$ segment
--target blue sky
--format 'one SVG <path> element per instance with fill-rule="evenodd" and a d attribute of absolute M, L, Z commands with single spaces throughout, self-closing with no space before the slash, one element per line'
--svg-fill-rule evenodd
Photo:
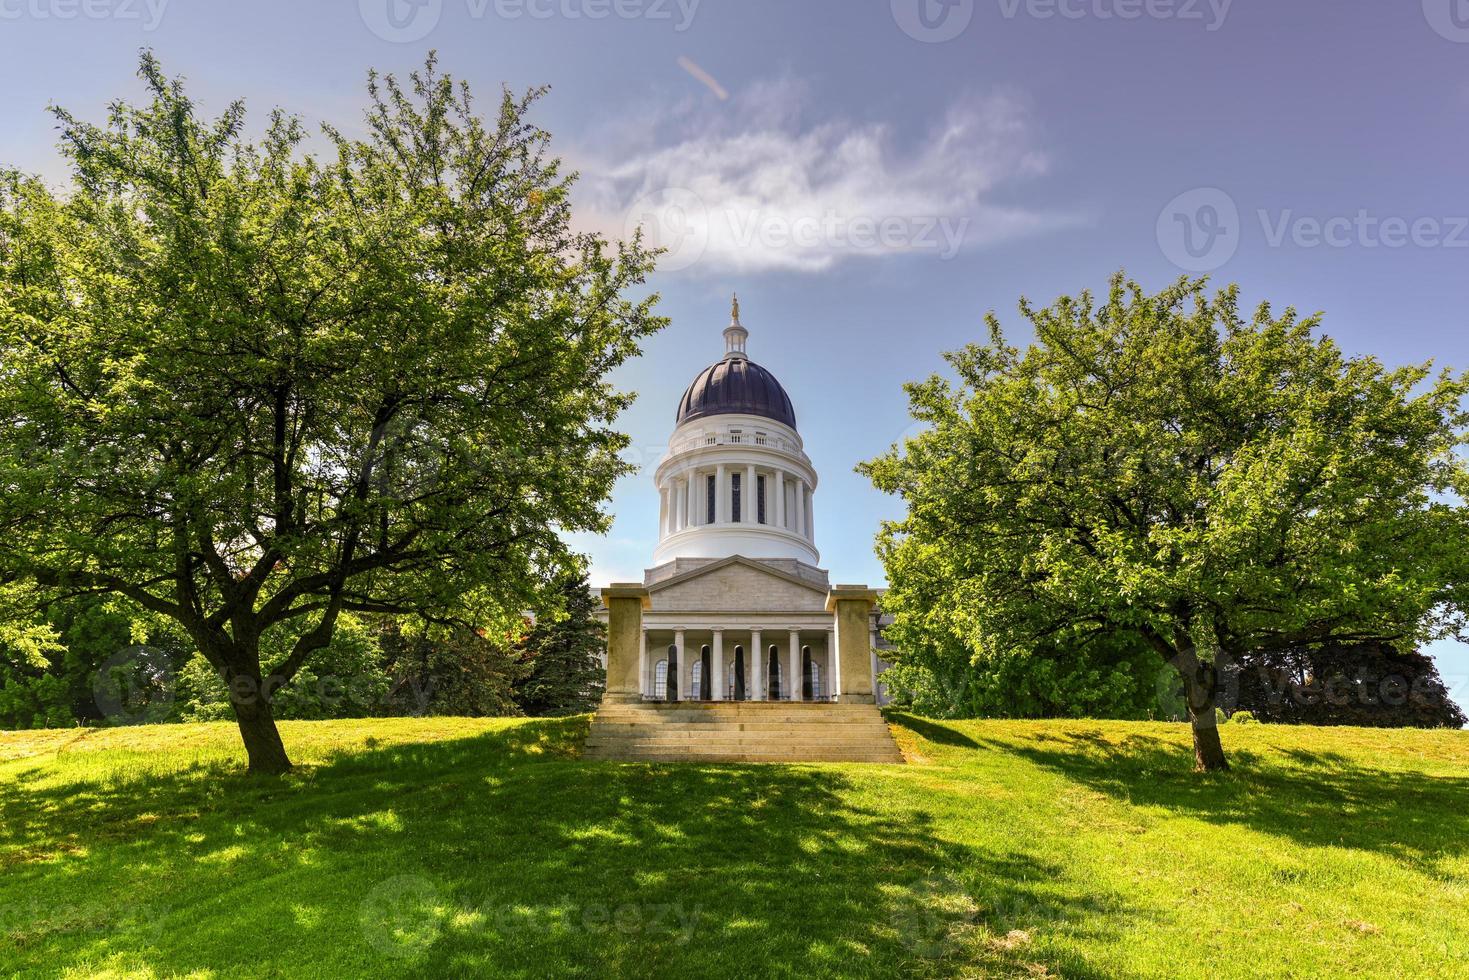
<path fill-rule="evenodd" d="M 367 67 L 406 72 L 436 47 L 444 67 L 491 97 L 497 86 L 552 85 L 536 116 L 583 178 L 577 197 L 582 222 L 615 235 L 643 219 L 674 251 L 653 283 L 673 324 L 619 380 L 642 395 L 624 421 L 651 471 L 687 380 L 719 354 L 730 292 L 741 293 L 752 356 L 785 381 L 823 484 L 816 498 L 818 542 L 835 581 L 881 583 L 871 541 L 878 521 L 897 510 L 851 470 L 908 429 L 900 384 L 940 368 L 940 352 L 980 336 L 982 314 L 993 309 L 1023 338 L 1015 302 L 1099 287 L 1120 267 L 1152 288 L 1190 270 L 1241 283 L 1247 298 L 1326 314 L 1325 329 L 1351 352 L 1375 353 L 1391 364 L 1428 360 L 1469 368 L 1469 0 L 781 0 L 254 0 L 0 0 L 0 128 L 3 163 L 60 178 L 48 102 L 95 118 L 111 98 L 136 95 L 136 51 L 150 46 L 210 109 L 244 96 L 259 118 L 277 104 L 312 121 L 357 122 Z M 622 482 L 612 503 L 618 522 L 609 538 L 582 541 L 600 581 L 641 577 L 656 536 L 657 496 L 646 473 Z M 1445 644 L 1434 650 L 1462 702 L 1469 693 L 1469 650 Z"/>

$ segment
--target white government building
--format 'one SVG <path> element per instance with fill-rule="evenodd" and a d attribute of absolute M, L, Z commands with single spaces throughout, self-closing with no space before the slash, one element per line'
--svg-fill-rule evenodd
<path fill-rule="evenodd" d="M 887 666 L 876 658 L 881 641 L 875 593 L 863 586 L 832 586 L 815 544 L 815 496 L 820 479 L 804 449 L 792 401 L 773 373 L 750 360 L 736 297 L 721 359 L 698 374 L 681 399 L 668 452 L 653 476 L 660 498 L 659 542 L 643 583 L 616 585 L 602 591 L 610 610 L 618 597 L 637 599 L 642 612 L 636 633 L 626 637 L 637 644 L 635 680 L 630 662 L 624 675 L 609 662 L 609 697 L 648 701 L 841 701 L 867 703 L 886 701 L 876 675 Z M 840 646 L 863 662 L 839 665 L 837 634 L 839 620 L 866 632 Z"/>

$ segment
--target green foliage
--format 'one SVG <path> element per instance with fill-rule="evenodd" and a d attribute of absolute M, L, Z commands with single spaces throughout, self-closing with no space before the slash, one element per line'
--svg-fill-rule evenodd
<path fill-rule="evenodd" d="M 0 728 L 68 727 L 78 725 L 140 724 L 167 721 L 173 717 L 173 675 L 189 657 L 189 646 L 172 626 L 148 618 L 124 601 L 84 598 L 55 604 L 33 628 L 54 638 L 39 661 L 23 656 L 4 656 L 5 645 L 0 643 Z"/>
<path fill-rule="evenodd" d="M 1020 304 L 1036 335 L 1027 349 L 1010 345 L 992 315 L 989 340 L 947 355 L 957 380 L 937 377 L 907 386 L 913 416 L 928 429 L 862 467 L 879 489 L 902 496 L 908 516 L 884 525 L 877 543 L 891 586 L 883 605 L 897 617 L 890 634 L 900 649 L 964 648 L 981 661 L 1015 652 L 1041 654 L 1058 635 L 1135 634 L 1181 671 L 1195 725 L 1200 766 L 1225 765 L 1212 724 L 1219 695 L 1220 656 L 1302 643 L 1373 638 L 1431 639 L 1461 629 L 1469 574 L 1469 469 L 1458 452 L 1466 442 L 1465 379 L 1422 366 L 1387 370 L 1374 357 L 1347 358 L 1329 338 L 1314 335 L 1319 320 L 1261 306 L 1251 321 L 1240 318 L 1235 287 L 1210 295 L 1205 282 L 1184 280 L 1154 296 L 1118 276 L 1101 303 L 1086 293 L 1042 309 Z"/>
<path fill-rule="evenodd" d="M 560 534 L 608 528 L 602 505 L 628 466 L 619 455 L 628 440 L 611 425 L 630 399 L 607 380 L 662 323 L 644 301 L 623 299 L 653 265 L 640 241 L 613 250 L 597 235 L 572 230 L 569 177 L 549 154 L 549 136 L 527 119 L 539 91 L 501 97 L 487 125 L 468 92 L 429 63 L 405 82 L 371 76 L 364 138 L 326 127 L 329 158 L 308 155 L 301 121 L 276 111 L 258 141 L 247 138 L 243 104 L 209 120 L 149 54 L 139 68 L 150 100 L 115 104 L 102 126 L 56 112 L 73 185 L 58 196 L 41 179 L 0 172 L 0 478 L 0 580 L 51 597 L 108 591 L 180 624 L 212 668 L 257 690 L 279 687 L 329 644 L 344 613 L 413 614 L 478 626 L 530 609 L 545 585 L 575 563 Z M 288 766 L 264 699 L 237 703 L 256 770 L 279 771 Z M 294 646 L 274 657 L 259 644 L 278 629 L 295 636 Z"/>
<path fill-rule="evenodd" d="M 1230 717 L 1230 722 L 1234 724 L 1251 724 L 1258 723 L 1256 718 L 1252 712 L 1247 710 L 1241 710 L 1233 713 Z"/>
<path fill-rule="evenodd" d="M 383 662 L 376 628 L 355 616 L 343 616 L 332 641 L 273 696 L 274 714 L 280 719 L 319 719 L 352 718 L 415 713 L 412 703 L 402 703 L 389 696 L 394 686 Z M 185 722 L 226 720 L 233 717 L 228 688 L 224 679 L 202 655 L 197 654 L 178 672 L 176 718 Z M 272 645 L 278 652 L 288 649 L 295 637 L 278 634 Z"/>
<path fill-rule="evenodd" d="M 1253 710 L 1262 720 L 1275 723 L 1384 727 L 1461 728 L 1466 724 L 1465 714 L 1454 700 L 1432 660 L 1421 652 L 1400 650 L 1388 643 L 1367 642 L 1297 647 L 1249 655 L 1236 668 L 1239 705 Z"/>
<path fill-rule="evenodd" d="M 399 622 L 387 622 L 379 636 L 392 685 L 390 700 L 406 709 L 408 713 L 468 717 L 520 715 L 513 696 L 514 683 L 525 676 L 528 669 L 513 648 L 518 632 L 495 636 L 489 632 L 460 629 L 405 630 Z"/>
<path fill-rule="evenodd" d="M 560 606 L 542 612 L 533 628 L 516 648 L 528 667 L 528 675 L 516 685 L 515 698 L 522 710 L 530 716 L 550 716 L 582 713 L 595 710 L 605 685 L 605 672 L 599 658 L 606 646 L 606 629 L 595 615 L 600 603 L 592 592 L 584 572 L 565 576 L 556 593 Z"/>
<path fill-rule="evenodd" d="M 1158 662 L 1156 654 L 1142 643 L 1104 635 L 1088 642 L 1029 651 L 1006 650 L 976 658 L 956 646 L 953 658 L 924 665 L 900 653 L 901 662 L 883 675 L 897 706 L 934 718 L 1150 718 L 1157 712 L 1157 686 Z"/>

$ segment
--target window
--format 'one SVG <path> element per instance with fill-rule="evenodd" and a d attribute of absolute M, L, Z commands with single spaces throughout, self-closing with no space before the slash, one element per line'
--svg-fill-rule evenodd
<path fill-rule="evenodd" d="M 711 433 L 706 435 L 705 442 L 706 445 L 716 445 L 718 441 L 718 438 L 716 434 Z"/>
<path fill-rule="evenodd" d="M 765 433 L 757 431 L 754 436 L 754 441 L 756 445 L 763 446 L 767 444 L 767 436 Z"/>
<path fill-rule="evenodd" d="M 757 475 L 756 479 L 757 491 L 757 522 L 762 525 L 767 523 L 766 508 L 766 477 L 763 475 Z"/>
<path fill-rule="evenodd" d="M 654 686 L 653 695 L 656 699 L 663 700 L 667 698 L 668 660 L 660 660 L 655 664 Z"/>
<path fill-rule="evenodd" d="M 703 677 L 702 664 L 701 660 L 695 660 L 691 666 L 691 683 L 690 687 L 696 699 L 702 695 L 702 681 Z"/>
<path fill-rule="evenodd" d="M 715 524 L 717 519 L 716 504 L 716 476 L 710 475 L 706 478 L 707 496 L 707 524 Z"/>
<path fill-rule="evenodd" d="M 811 683 L 811 695 L 813 700 L 819 700 L 824 697 L 822 681 L 822 674 L 821 665 L 814 660 L 810 663 Z"/>
<path fill-rule="evenodd" d="M 742 430 L 731 429 L 730 432 L 730 440 L 732 444 L 740 444 L 742 441 Z"/>
<path fill-rule="evenodd" d="M 742 521 L 741 510 L 741 475 L 735 472 L 731 477 L 732 521 L 738 523 Z"/>

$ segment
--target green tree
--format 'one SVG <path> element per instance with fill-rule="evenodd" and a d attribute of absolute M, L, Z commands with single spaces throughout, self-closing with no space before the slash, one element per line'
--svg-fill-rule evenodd
<path fill-rule="evenodd" d="M 896 705 L 929 717 L 1078 718 L 1145 719 L 1158 715 L 1158 678 L 1162 671 L 1155 653 L 1132 634 L 1091 634 L 1072 640 L 1051 640 L 1031 650 L 1005 649 L 977 658 L 972 650 L 950 637 L 944 647 L 920 657 L 903 648 L 894 652 L 898 663 L 883 675 Z"/>
<path fill-rule="evenodd" d="M 529 675 L 516 686 L 516 701 L 527 715 L 536 716 L 574 714 L 594 710 L 600 700 L 605 684 L 605 670 L 600 659 L 606 648 L 606 629 L 595 614 L 601 604 L 590 588 L 585 572 L 566 575 L 560 584 L 558 608 L 544 611 L 518 648 L 529 667 Z"/>
<path fill-rule="evenodd" d="M 496 637 L 487 631 L 462 628 L 404 629 L 402 623 L 385 623 L 379 638 L 392 684 L 388 700 L 397 714 L 482 717 L 520 715 L 513 692 L 515 682 L 526 675 L 527 668 L 515 651 L 514 642 L 525 629 L 524 622 L 516 622 L 509 633 Z"/>
<path fill-rule="evenodd" d="M 34 658 L 25 654 L 21 647 L 0 639 L 0 728 L 29 728 L 127 724 L 170 720 L 174 708 L 173 678 L 192 651 L 175 625 L 143 614 L 124 599 L 83 597 L 52 604 L 33 631 L 40 630 L 54 638 Z"/>
<path fill-rule="evenodd" d="M 568 177 L 527 115 L 539 92 L 503 97 L 487 126 L 466 90 L 428 64 L 404 83 L 371 75 L 364 139 L 325 129 L 334 155 L 320 161 L 304 150 L 301 122 L 276 111 L 259 142 L 247 141 L 241 103 L 210 121 L 146 54 L 140 72 L 152 101 L 114 105 L 101 127 L 56 111 L 74 184 L 64 197 L 15 172 L 0 179 L 0 501 L 0 595 L 115 593 L 180 624 L 211 667 L 226 679 L 252 773 L 280 773 L 291 766 L 272 717 L 271 696 L 332 640 L 343 612 L 405 614 L 480 625 L 517 617 L 572 560 L 558 532 L 607 529 L 602 504 L 627 465 L 618 457 L 627 440 L 610 426 L 630 400 L 606 380 L 663 322 L 651 314 L 653 299 L 625 300 L 653 263 L 639 240 L 612 250 L 599 236 L 571 230 Z M 298 638 L 281 658 L 262 659 L 262 637 L 287 626 Z"/>
<path fill-rule="evenodd" d="M 1008 344 L 995 317 L 989 316 L 990 339 L 946 356 L 958 381 L 937 377 L 907 386 L 913 415 L 927 430 L 862 467 L 879 489 L 903 496 L 908 516 L 884 525 L 877 542 L 892 587 L 883 604 L 896 614 L 896 643 L 959 641 L 982 657 L 1009 650 L 1040 652 L 1054 638 L 1132 632 L 1177 669 L 1185 687 L 1199 769 L 1226 768 L 1215 709 L 1227 696 L 1224 667 L 1253 651 L 1363 639 L 1423 640 L 1461 629 L 1469 540 L 1464 460 L 1466 380 L 1422 366 L 1388 370 L 1372 357 L 1347 358 L 1329 338 L 1313 336 L 1319 320 L 1261 306 L 1252 321 L 1241 319 L 1235 287 L 1210 295 L 1205 282 L 1184 280 L 1154 296 L 1118 276 L 1101 304 L 1086 293 L 1038 310 L 1021 301 L 1036 338 L 1025 350 Z"/>

